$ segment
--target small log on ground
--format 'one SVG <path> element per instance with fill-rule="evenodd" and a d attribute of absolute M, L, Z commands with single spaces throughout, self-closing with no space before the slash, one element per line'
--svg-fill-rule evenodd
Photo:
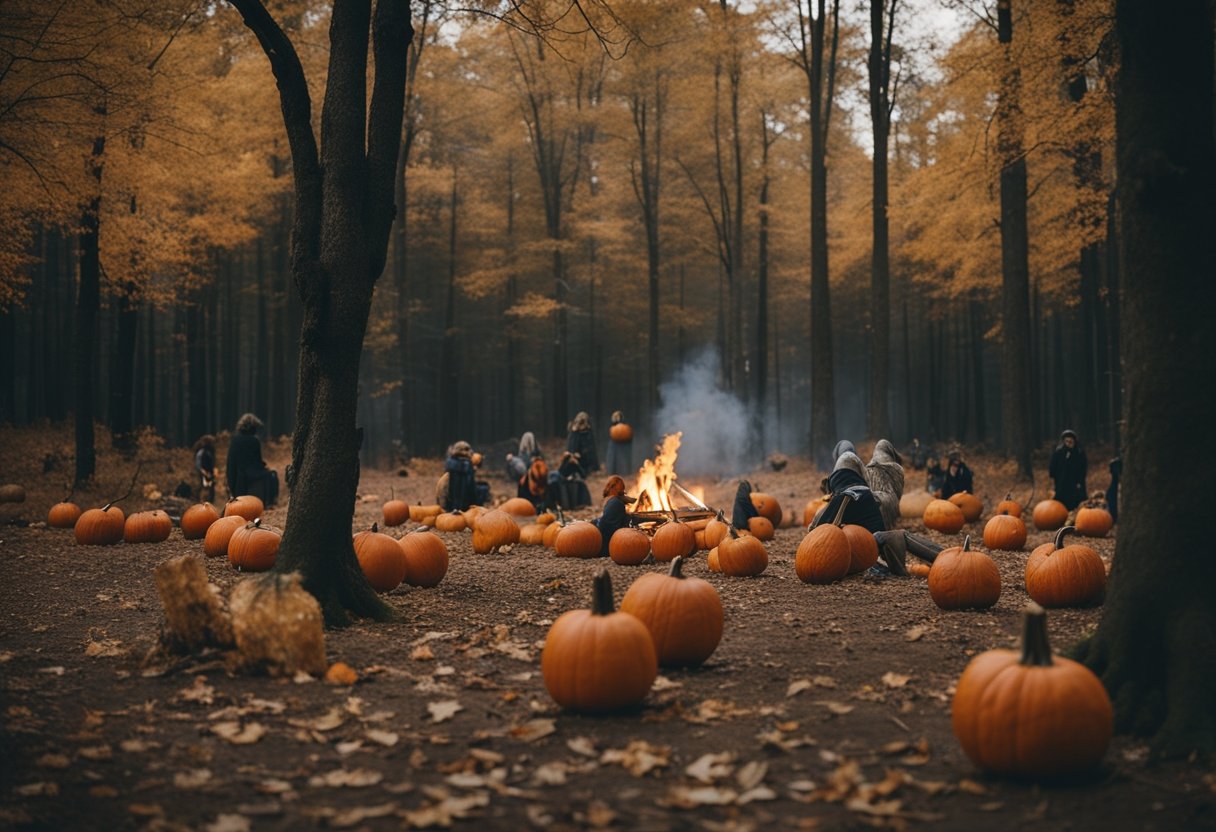
<path fill-rule="evenodd" d="M 174 653 L 196 653 L 208 647 L 230 648 L 235 644 L 232 623 L 215 588 L 208 582 L 205 569 L 200 559 L 187 554 L 168 560 L 156 567 L 154 574 L 156 586 L 165 612 L 165 627 L 161 637 L 164 649 Z"/>
<path fill-rule="evenodd" d="M 233 589 L 229 601 L 236 644 L 241 666 L 248 670 L 263 670 L 273 675 L 293 676 L 301 671 L 314 675 L 324 674 L 326 667 L 322 611 L 315 597 L 302 588 L 299 574 L 282 575 L 271 573 L 266 575 L 244 580 Z"/>

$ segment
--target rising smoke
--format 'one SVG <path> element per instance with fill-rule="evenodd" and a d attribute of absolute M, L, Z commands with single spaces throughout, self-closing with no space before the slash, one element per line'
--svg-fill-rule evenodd
<path fill-rule="evenodd" d="M 658 436 L 682 430 L 677 469 L 681 476 L 732 476 L 753 469 L 757 462 L 757 441 L 753 434 L 754 414 L 740 399 L 720 386 L 720 361 L 716 351 L 706 348 L 683 366 L 674 377 L 660 386 L 661 406 L 654 418 Z"/>

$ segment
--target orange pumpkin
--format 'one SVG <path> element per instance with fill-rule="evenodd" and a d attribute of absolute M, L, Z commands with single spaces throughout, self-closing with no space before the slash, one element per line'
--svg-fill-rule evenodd
<path fill-rule="evenodd" d="M 529 500 L 524 498 L 516 497 L 507 500 L 499 509 L 515 517 L 522 518 L 531 518 L 536 516 L 537 512 L 534 504 Z"/>
<path fill-rule="evenodd" d="M 184 538 L 188 540 L 203 539 L 212 523 L 220 519 L 219 513 L 211 503 L 205 502 L 190 507 L 183 514 L 180 521 L 180 525 Z"/>
<path fill-rule="evenodd" d="M 879 556 L 878 544 L 873 534 L 863 526 L 852 524 L 845 524 L 841 528 L 847 539 L 849 546 L 851 560 L 847 575 L 863 572 L 876 564 Z"/>
<path fill-rule="evenodd" d="M 619 422 L 610 426 L 609 431 L 610 440 L 617 443 L 626 443 L 631 441 L 633 437 L 633 432 L 631 426 L 623 422 Z"/>
<path fill-rule="evenodd" d="M 650 538 L 640 530 L 626 527 L 616 530 L 609 542 L 609 555 L 614 562 L 621 565 L 637 565 L 643 562 L 650 553 Z"/>
<path fill-rule="evenodd" d="M 651 573 L 638 578 L 629 588 L 622 600 L 620 610 L 638 617 L 651 633 L 659 664 L 665 667 L 694 667 L 700 665 L 713 653 L 721 639 L 723 628 L 723 610 L 721 600 L 715 588 L 703 579 L 685 577 L 682 572 L 683 558 L 677 557 L 672 562 L 668 574 Z"/>
<path fill-rule="evenodd" d="M 915 563 L 908 563 L 906 567 L 908 572 L 911 576 L 927 578 L 931 570 L 931 568 L 929 564 L 913 562 Z"/>
<path fill-rule="evenodd" d="M 717 548 L 717 559 L 723 574 L 734 577 L 749 577 L 761 574 L 768 566 L 768 554 L 762 542 L 752 535 L 740 535 L 731 527 L 728 537 L 721 542 Z"/>
<path fill-rule="evenodd" d="M 670 561 L 677 557 L 687 557 L 696 551 L 695 532 L 685 524 L 677 520 L 673 520 L 665 523 L 656 530 L 651 542 L 651 551 L 656 560 L 665 562 Z"/>
<path fill-rule="evenodd" d="M 724 519 L 722 512 L 719 512 L 715 518 L 709 520 L 706 524 L 704 531 L 704 535 L 705 545 L 707 549 L 712 549 L 717 547 L 721 542 L 725 538 L 729 535 L 729 525 Z"/>
<path fill-rule="evenodd" d="M 221 518 L 212 523 L 207 530 L 204 537 L 204 552 L 207 557 L 227 557 L 228 549 L 231 538 L 236 531 L 244 526 L 246 522 L 239 514 Z"/>
<path fill-rule="evenodd" d="M 113 545 L 122 541 L 124 535 L 125 515 L 121 509 L 110 503 L 100 509 L 91 509 L 83 512 L 74 526 L 76 542 L 81 545 Z"/>
<path fill-rule="evenodd" d="M 748 530 L 754 536 L 763 541 L 773 540 L 775 532 L 772 522 L 766 517 L 762 516 L 758 516 L 749 519 L 748 524 Z"/>
<path fill-rule="evenodd" d="M 707 553 L 706 563 L 710 571 L 719 573 L 722 571 L 719 558 L 719 547 L 715 547 Z"/>
<path fill-rule="evenodd" d="M 467 527 L 465 516 L 460 512 L 450 512 L 438 515 L 435 519 L 434 528 L 440 532 L 457 532 L 464 531 Z"/>
<path fill-rule="evenodd" d="M 410 518 L 409 505 L 404 500 L 398 499 L 391 499 L 384 503 L 382 510 L 382 518 L 384 527 L 394 527 L 403 525 Z"/>
<path fill-rule="evenodd" d="M 558 557 L 594 558 L 600 556 L 602 544 L 602 536 L 598 527 L 591 523 L 582 521 L 572 523 L 562 528 L 556 537 L 554 547 Z"/>
<path fill-rule="evenodd" d="M 280 533 L 262 525 L 259 517 L 237 529 L 228 540 L 227 554 L 229 562 L 236 570 L 251 572 L 267 571 L 273 567 L 281 540 Z"/>
<path fill-rule="evenodd" d="M 997 514 L 988 520 L 983 531 L 983 542 L 985 547 L 989 549 L 1013 551 L 1021 551 L 1025 545 L 1027 537 L 1027 530 L 1025 524 L 1020 518 L 1005 514 Z"/>
<path fill-rule="evenodd" d="M 983 503 L 977 496 L 965 491 L 954 494 L 948 500 L 962 510 L 966 522 L 971 523 L 979 519 L 983 512 Z"/>
<path fill-rule="evenodd" d="M 561 530 L 566 525 L 562 522 L 553 522 L 545 527 L 542 543 L 547 547 L 552 549 L 555 545 L 556 539 Z"/>
<path fill-rule="evenodd" d="M 1052 542 L 1036 547 L 1027 561 L 1025 575 L 1027 594 L 1043 607 L 1066 607 L 1085 606 L 1101 601 L 1105 590 L 1106 572 L 1102 559 L 1091 547 L 1078 544 L 1064 546 L 1065 535 L 1076 531 L 1075 527 L 1067 526 L 1059 531 Z"/>
<path fill-rule="evenodd" d="M 536 519 L 536 523 L 543 526 L 547 526 L 555 521 L 557 517 L 551 512 L 547 511 L 537 515 Z"/>
<path fill-rule="evenodd" d="M 1053 778 L 1074 776 L 1094 769 L 1102 760 L 1113 733 L 1113 708 L 1103 684 L 1091 670 L 1076 662 L 1051 655 L 1044 610 L 1032 603 L 1025 616 L 1022 651 L 994 650 L 980 654 L 970 662 L 957 683 L 952 706 L 952 728 L 966 755 L 979 767 L 994 774 L 1030 778 Z"/>
<path fill-rule="evenodd" d="M 1106 507 L 1105 501 L 1095 499 L 1085 503 L 1077 512 L 1074 524 L 1077 532 L 1088 537 L 1105 537 L 1110 531 L 1113 526 L 1113 518 Z"/>
<path fill-rule="evenodd" d="M 261 499 L 252 495 L 242 495 L 230 501 L 225 507 L 224 516 L 241 516 L 247 521 L 251 522 L 261 517 L 264 512 L 264 505 Z"/>
<path fill-rule="evenodd" d="M 909 519 L 919 519 L 924 517 L 926 507 L 936 498 L 931 493 L 923 489 L 902 494 L 899 505 L 901 517 Z"/>
<path fill-rule="evenodd" d="M 988 555 L 970 549 L 970 536 L 966 536 L 963 546 L 946 549 L 937 554 L 928 576 L 928 585 L 931 597 L 939 608 L 948 610 L 973 608 L 984 609 L 995 605 L 1001 593 L 1001 582 L 999 570 L 995 563 Z"/>
<path fill-rule="evenodd" d="M 536 523 L 529 523 L 524 525 L 520 529 L 520 538 L 519 543 L 522 545 L 543 545 L 544 534 L 546 527 Z"/>
<path fill-rule="evenodd" d="M 657 676 L 658 664 L 653 639 L 645 624 L 633 615 L 615 611 L 611 582 L 606 571 L 601 571 L 594 581 L 592 608 L 567 612 L 557 619 L 548 631 L 541 659 L 543 680 L 550 695 L 561 707 L 587 713 L 602 713 L 638 705 L 645 698 Z"/>
<path fill-rule="evenodd" d="M 424 505 L 419 504 L 409 506 L 409 519 L 413 522 L 421 523 L 425 518 L 436 516 L 442 512 L 442 507 L 436 504 Z"/>
<path fill-rule="evenodd" d="M 834 520 L 811 529 L 804 537 L 796 550 L 795 567 L 799 579 L 806 583 L 824 584 L 836 581 L 848 574 L 853 561 L 848 537 L 840 527 L 845 510 L 850 502 L 847 496 L 842 502 Z"/>
<path fill-rule="evenodd" d="M 167 540 L 171 533 L 173 526 L 171 518 L 163 510 L 154 510 L 134 513 L 125 520 L 123 537 L 126 543 L 158 543 Z"/>
<path fill-rule="evenodd" d="M 1019 502 L 1013 501 L 1011 491 L 1005 495 L 1003 500 L 996 506 L 995 514 L 1007 514 L 1017 518 L 1021 518 L 1023 513 L 1023 508 Z"/>
<path fill-rule="evenodd" d="M 776 498 L 771 495 L 760 492 L 752 492 L 750 496 L 753 505 L 760 514 L 762 516 L 768 519 L 774 528 L 779 526 L 781 522 L 783 514 L 782 508 Z"/>
<path fill-rule="evenodd" d="M 403 536 L 398 542 L 406 560 L 405 583 L 415 587 L 430 588 L 438 585 L 446 574 L 449 561 L 447 549 L 441 538 L 429 531 L 416 530 Z"/>
<path fill-rule="evenodd" d="M 378 592 L 389 592 L 401 584 L 407 574 L 407 561 L 396 538 L 378 532 L 378 526 L 374 523 L 371 530 L 358 533 L 353 536 L 353 546 L 357 560 L 369 585 Z"/>
<path fill-rule="evenodd" d="M 54 528 L 73 528 L 82 514 L 82 510 L 77 504 L 65 501 L 53 505 L 48 512 L 47 526 Z"/>
<path fill-rule="evenodd" d="M 495 552 L 503 546 L 519 543 L 519 527 L 512 516 L 500 510 L 495 509 L 479 515 L 476 520 L 473 532 L 473 548 L 476 553 L 481 554 Z"/>
<path fill-rule="evenodd" d="M 962 509 L 955 504 L 945 500 L 935 499 L 924 509 L 923 522 L 927 528 L 950 535 L 958 533 L 966 523 L 966 519 Z"/>
<path fill-rule="evenodd" d="M 1032 514 L 1032 521 L 1036 529 L 1052 531 L 1064 526 L 1068 518 L 1068 509 L 1059 501 L 1051 499 L 1039 502 L 1034 508 Z"/>

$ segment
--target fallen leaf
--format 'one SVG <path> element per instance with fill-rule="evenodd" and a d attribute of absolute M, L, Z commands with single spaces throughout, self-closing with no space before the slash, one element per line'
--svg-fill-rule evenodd
<path fill-rule="evenodd" d="M 923 637 L 927 631 L 927 628 L 923 626 L 916 626 L 911 628 L 904 633 L 905 640 L 911 642 L 917 641 Z"/>
<path fill-rule="evenodd" d="M 958 788 L 962 791 L 974 795 L 984 795 L 988 794 L 988 789 L 983 785 L 970 779 L 963 779 L 958 784 Z"/>
<path fill-rule="evenodd" d="M 449 827 L 453 819 L 467 818 L 474 810 L 489 805 L 489 793 L 481 792 L 461 797 L 448 797 L 435 804 L 411 811 L 405 812 L 405 818 L 413 828 L 428 828 L 436 826 Z"/>
<path fill-rule="evenodd" d="M 98 761 L 111 759 L 113 755 L 110 745 L 101 745 L 82 748 L 77 752 L 78 756 L 88 759 Z"/>
<path fill-rule="evenodd" d="M 554 720 L 541 718 L 531 720 L 511 728 L 509 732 L 512 736 L 525 742 L 533 742 L 555 732 L 556 728 Z"/>
<path fill-rule="evenodd" d="M 195 789 L 204 785 L 210 781 L 212 777 L 212 772 L 207 769 L 193 769 L 187 771 L 175 773 L 173 781 L 174 787 L 181 789 Z"/>
<path fill-rule="evenodd" d="M 14 787 L 14 792 L 20 796 L 27 797 L 46 796 L 51 797 L 59 795 L 59 784 L 52 782 L 35 782 Z"/>
<path fill-rule="evenodd" d="M 707 805 L 729 805 L 734 803 L 739 795 L 732 789 L 707 786 L 692 788 L 681 786 L 674 786 L 668 792 L 666 798 L 660 800 L 661 805 L 677 808 L 690 809 Z"/>
<path fill-rule="evenodd" d="M 822 675 L 816 675 L 812 680 L 817 687 L 830 688 L 837 688 L 837 682 L 833 677 Z"/>
<path fill-rule="evenodd" d="M 314 787 L 338 787 L 361 788 L 377 785 L 383 778 L 383 774 L 379 772 L 365 769 L 335 769 L 323 775 L 312 776 L 309 780 L 309 786 Z"/>
<path fill-rule="evenodd" d="M 768 767 L 767 763 L 756 761 L 750 761 L 741 767 L 735 775 L 736 781 L 745 792 L 755 789 L 765 778 Z"/>
<path fill-rule="evenodd" d="M 531 782 L 536 785 L 546 786 L 561 785 L 567 782 L 567 765 L 560 761 L 552 761 L 539 766 L 534 770 Z"/>
<path fill-rule="evenodd" d="M 457 700 L 446 700 L 442 701 L 428 703 L 427 709 L 431 716 L 432 723 L 440 723 L 452 719 L 456 713 L 464 708 Z"/>
<path fill-rule="evenodd" d="M 376 729 L 368 729 L 364 735 L 369 741 L 385 747 L 393 747 L 399 742 L 399 735 L 393 732 Z"/>
<path fill-rule="evenodd" d="M 294 719 L 289 719 L 288 724 L 297 727 L 320 732 L 326 732 L 338 728 L 346 722 L 346 714 L 341 707 L 335 706 L 323 715 L 312 720 Z"/>
<path fill-rule="evenodd" d="M 718 754 L 708 753 L 703 755 L 685 768 L 685 774 L 705 784 L 711 784 L 716 780 L 731 776 L 733 769 L 732 763 L 734 756 L 731 752 L 723 752 Z"/>
<path fill-rule="evenodd" d="M 347 828 L 355 826 L 368 819 L 386 817 L 395 813 L 398 808 L 397 803 L 387 803 L 379 805 L 366 807 L 357 807 L 337 812 L 327 818 L 327 825 L 337 828 Z"/>
<path fill-rule="evenodd" d="M 882 678 L 883 683 L 890 688 L 897 688 L 904 687 L 909 681 L 912 676 L 899 674 L 892 672 L 887 672 Z"/>
<path fill-rule="evenodd" d="M 786 693 L 787 698 L 792 697 L 804 691 L 813 687 L 813 682 L 808 679 L 799 679 L 789 684 Z"/>
<path fill-rule="evenodd" d="M 898 740 L 886 743 L 881 749 L 882 753 L 890 755 L 902 753 L 907 751 L 911 748 L 911 744 L 906 741 Z"/>
<path fill-rule="evenodd" d="M 219 814 L 214 822 L 204 827 L 205 832 L 249 832 L 251 825 L 249 818 L 239 814 Z"/>
<path fill-rule="evenodd" d="M 590 738 L 580 736 L 566 741 L 567 747 L 573 752 L 580 755 L 590 757 L 596 757 L 598 753 L 593 742 Z"/>
<path fill-rule="evenodd" d="M 415 661 L 433 661 L 436 657 L 429 645 L 423 644 L 413 649 L 410 654 L 410 658 Z"/>
<path fill-rule="evenodd" d="M 246 723 L 243 727 L 239 722 L 231 721 L 211 724 L 211 731 L 233 745 L 244 745 L 256 743 L 267 733 L 267 729 L 259 723 L 255 722 Z"/>
<path fill-rule="evenodd" d="M 85 649 L 85 655 L 89 657 L 108 657 L 123 656 L 127 652 L 120 641 L 113 639 L 103 639 L 99 640 L 90 640 Z"/>
<path fill-rule="evenodd" d="M 670 748 L 666 746 L 653 746 L 646 742 L 638 740 L 630 742 L 625 749 L 608 749 L 600 756 L 600 762 L 607 764 L 620 764 L 636 777 L 642 777 L 654 769 L 667 766 L 670 752 Z"/>
<path fill-rule="evenodd" d="M 36 762 L 36 766 L 57 769 L 66 769 L 71 763 L 70 759 L 65 755 L 61 754 L 47 753 L 38 758 Z"/>
<path fill-rule="evenodd" d="M 736 805 L 745 805 L 752 802 L 769 801 L 777 799 L 778 797 L 777 793 L 768 787 L 761 785 L 746 791 L 739 795 L 736 801 Z"/>
<path fill-rule="evenodd" d="M 324 677 L 324 681 L 329 684 L 341 686 L 347 686 L 355 684 L 358 679 L 358 675 L 356 671 L 344 662 L 336 662 L 327 669 Z"/>
<path fill-rule="evenodd" d="M 819 701 L 815 704 L 821 704 L 834 714 L 839 715 L 846 715 L 854 710 L 855 706 L 842 703 L 835 701 Z"/>

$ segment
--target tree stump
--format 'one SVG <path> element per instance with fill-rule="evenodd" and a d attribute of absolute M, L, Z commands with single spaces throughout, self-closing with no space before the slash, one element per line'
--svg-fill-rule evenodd
<path fill-rule="evenodd" d="M 232 590 L 229 603 L 239 662 L 245 670 L 263 670 L 273 675 L 292 676 L 301 671 L 314 675 L 324 674 L 326 667 L 322 610 L 315 597 L 302 588 L 300 575 L 296 573 L 285 575 L 274 573 L 243 581 Z"/>
<path fill-rule="evenodd" d="M 171 653 L 194 653 L 208 647 L 230 648 L 235 644 L 231 619 L 218 594 L 218 589 L 209 583 L 201 560 L 188 554 L 168 560 L 156 567 L 154 574 L 156 586 L 165 612 L 165 628 L 162 634 L 162 645 Z"/>

